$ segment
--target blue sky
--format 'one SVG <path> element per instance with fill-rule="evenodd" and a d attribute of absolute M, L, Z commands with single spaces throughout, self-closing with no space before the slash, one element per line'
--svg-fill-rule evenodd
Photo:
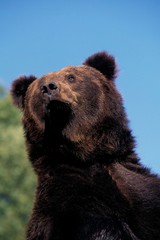
<path fill-rule="evenodd" d="M 118 90 L 122 93 L 130 124 L 137 141 L 137 151 L 142 160 L 142 163 L 149 167 L 155 172 L 160 173 L 160 84 L 160 0 L 122 0 L 118 1 L 114 0 L 82 0 L 78 1 L 74 0 L 43 0 L 30 0 L 26 1 L 22 0 L 0 0 L 0 84 L 4 85 L 9 88 L 12 81 L 18 76 L 22 74 L 33 74 L 39 77 L 44 74 L 51 71 L 55 71 L 67 65 L 79 65 L 90 55 L 98 51 L 105 50 L 114 55 L 118 64 L 120 72 L 117 81 Z"/>

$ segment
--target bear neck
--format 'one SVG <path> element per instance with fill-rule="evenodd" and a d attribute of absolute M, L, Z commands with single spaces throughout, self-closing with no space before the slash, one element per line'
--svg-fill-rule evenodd
<path fill-rule="evenodd" d="M 28 137 L 27 141 L 27 147 L 30 159 L 36 172 L 45 172 L 49 171 L 62 164 L 64 164 L 81 168 L 93 165 L 98 163 L 108 165 L 112 164 L 115 162 L 127 162 L 137 163 L 138 159 L 134 151 L 134 139 L 130 131 L 127 127 L 121 126 L 116 125 L 116 127 L 106 126 L 96 126 L 92 131 L 85 132 L 85 138 L 78 142 L 71 141 L 69 137 L 63 136 L 59 134 L 54 135 L 54 137 L 49 135 L 45 136 L 45 134 L 39 135 L 37 141 L 32 141 Z M 86 150 L 90 147 L 89 151 Z M 98 127 L 99 131 L 97 131 L 97 127 Z"/>

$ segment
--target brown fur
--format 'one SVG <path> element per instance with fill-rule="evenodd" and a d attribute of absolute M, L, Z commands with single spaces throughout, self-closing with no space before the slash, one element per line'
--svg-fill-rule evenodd
<path fill-rule="evenodd" d="M 42 239 L 46 240 L 57 239 L 62 240 L 66 239 L 75 240 L 93 240 L 131 239 L 158 240 L 160 235 L 160 182 L 159 178 L 141 165 L 134 149 L 134 139 L 129 127 L 121 96 L 117 90 L 114 81 L 117 71 L 114 58 L 106 53 L 102 52 L 89 57 L 82 66 L 75 67 L 71 66 L 56 72 L 49 73 L 40 78 L 32 77 L 21 77 L 13 83 L 11 92 L 14 102 L 23 112 L 23 123 L 28 154 L 38 178 L 38 183 L 33 211 L 27 230 L 27 240 L 33 240 Z"/>

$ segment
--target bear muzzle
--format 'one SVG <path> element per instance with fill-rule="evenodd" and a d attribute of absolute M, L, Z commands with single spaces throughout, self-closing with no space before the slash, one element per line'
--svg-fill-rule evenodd
<path fill-rule="evenodd" d="M 52 100 L 54 99 L 56 94 L 59 92 L 59 88 L 55 82 L 49 82 L 51 83 L 43 84 L 41 85 L 40 89 L 42 93 L 44 98 L 47 102 Z"/>
<path fill-rule="evenodd" d="M 70 118 L 71 114 L 71 107 L 70 105 L 65 98 L 63 98 L 64 92 L 62 95 L 63 90 L 60 91 L 61 86 L 53 81 L 52 82 L 46 83 L 42 83 L 40 87 L 41 92 L 43 97 L 43 100 L 45 104 L 45 121 L 47 126 L 49 124 L 52 129 L 54 125 L 58 131 L 58 129 L 63 129 L 64 127 L 68 122 Z"/>
<path fill-rule="evenodd" d="M 46 106 L 51 102 L 57 100 L 55 101 L 59 101 L 68 104 L 72 106 L 77 105 L 78 98 L 79 94 L 74 91 L 73 90 L 70 86 L 70 85 L 63 82 L 58 82 L 51 80 L 53 81 L 45 82 L 41 83 L 40 87 L 41 95 L 42 93 L 43 102 L 44 102 Z"/>

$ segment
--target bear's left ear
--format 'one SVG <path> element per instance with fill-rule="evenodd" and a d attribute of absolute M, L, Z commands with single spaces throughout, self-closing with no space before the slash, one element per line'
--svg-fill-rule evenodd
<path fill-rule="evenodd" d="M 11 94 L 13 101 L 13 102 L 18 108 L 23 109 L 24 105 L 24 101 L 26 92 L 28 87 L 36 78 L 37 77 L 30 75 L 32 76 L 22 76 L 17 79 L 13 81 L 11 88 Z"/>
<path fill-rule="evenodd" d="M 90 66 L 98 70 L 108 78 L 106 79 L 113 80 L 116 78 L 117 71 L 117 68 L 114 57 L 110 55 L 106 52 L 100 52 L 92 55 L 88 58 L 86 60 L 83 64 L 89 66 Z"/>

